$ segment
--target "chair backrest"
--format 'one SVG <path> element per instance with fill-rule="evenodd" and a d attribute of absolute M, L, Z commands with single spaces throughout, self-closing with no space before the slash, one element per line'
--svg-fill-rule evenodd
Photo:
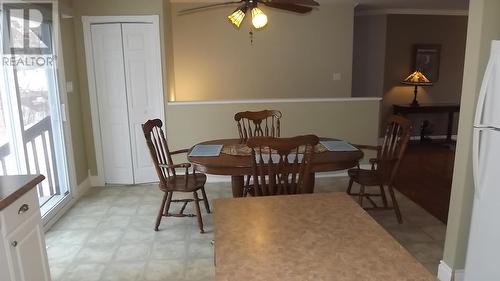
<path fill-rule="evenodd" d="M 377 169 L 386 184 L 391 184 L 396 174 L 410 138 L 411 128 L 411 121 L 399 115 L 392 115 L 387 122 L 383 144 L 378 152 L 377 160 L 378 158 Z"/>
<path fill-rule="evenodd" d="M 171 177 L 171 176 L 175 177 L 175 169 L 160 167 L 160 165 L 167 165 L 172 166 L 173 164 L 172 158 L 170 154 L 166 138 L 162 129 L 162 121 L 159 119 L 152 119 L 154 120 L 149 120 L 142 125 L 142 127 L 148 148 L 157 174 L 162 185 L 166 186 L 167 179 Z"/>
<path fill-rule="evenodd" d="M 289 194 L 298 194 L 310 189 L 307 185 L 311 183 L 310 177 L 310 165 L 313 157 L 315 144 L 316 146 L 320 139 L 314 135 L 308 135 L 289 138 L 255 137 L 248 140 L 247 145 L 252 149 L 253 165 L 253 196 L 263 196 Z"/>
<path fill-rule="evenodd" d="M 250 138 L 259 136 L 270 137 L 280 137 L 280 120 L 282 116 L 282 112 L 275 110 L 263 110 L 261 111 L 251 111 L 239 112 L 235 114 L 234 118 L 237 123 L 238 130 L 241 144 L 245 142 Z"/>

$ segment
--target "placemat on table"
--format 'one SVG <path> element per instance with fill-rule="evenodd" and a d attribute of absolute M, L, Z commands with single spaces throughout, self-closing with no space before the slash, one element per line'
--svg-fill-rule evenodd
<path fill-rule="evenodd" d="M 240 156 L 247 156 L 251 155 L 251 148 L 250 148 L 244 144 L 230 144 L 228 145 L 224 145 L 222 149 L 221 153 L 229 155 Z M 315 146 L 315 152 L 318 153 L 324 152 L 328 151 L 326 147 L 325 147 L 321 144 L 319 144 Z M 305 146 L 301 146 L 300 148 L 299 146 L 299 153 L 304 153 L 305 150 Z M 272 153 L 276 153 L 273 150 Z"/>

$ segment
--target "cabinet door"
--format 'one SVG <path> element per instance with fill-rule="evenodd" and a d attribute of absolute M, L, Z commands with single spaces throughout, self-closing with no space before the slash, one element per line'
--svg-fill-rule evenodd
<path fill-rule="evenodd" d="M 132 155 L 135 183 L 142 183 L 158 181 L 145 140 L 141 125 L 149 119 L 161 118 L 164 121 L 162 76 L 160 46 L 159 33 L 153 24 L 145 23 L 124 23 L 122 26 L 124 60 L 126 77 L 128 109 L 129 115 Z"/>
<path fill-rule="evenodd" d="M 127 102 L 126 86 L 124 68 L 121 24 L 97 24 L 91 26 L 94 70 L 95 75 L 101 137 L 103 154 L 105 182 L 109 184 L 134 184 L 133 174 Z"/>
<path fill-rule="evenodd" d="M 31 219 L 31 223 L 27 222 L 14 231 L 7 239 L 10 250 L 10 258 L 14 272 L 15 280 L 18 281 L 50 281 L 50 275 L 43 231 L 41 225 L 37 221 L 41 220 L 35 216 Z"/>

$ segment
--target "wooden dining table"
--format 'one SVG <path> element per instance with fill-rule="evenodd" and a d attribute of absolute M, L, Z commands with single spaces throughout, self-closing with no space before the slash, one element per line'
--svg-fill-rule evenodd
<path fill-rule="evenodd" d="M 233 197 L 242 197 L 244 186 L 244 176 L 253 174 L 252 167 L 253 160 L 251 154 L 243 155 L 235 155 L 222 152 L 219 156 L 188 156 L 188 161 L 193 165 L 196 170 L 207 174 L 231 176 L 232 189 Z M 355 151 L 324 151 L 315 153 L 314 157 L 311 164 L 311 172 L 313 175 L 308 177 L 313 181 L 308 184 L 311 188 L 307 193 L 314 193 L 314 174 L 318 172 L 327 172 L 343 170 L 351 168 L 357 165 L 358 161 L 363 157 L 364 153 L 360 150 Z M 220 144 L 226 147 L 241 145 L 239 139 L 221 139 L 217 140 L 206 141 L 196 145 Z M 338 140 L 331 138 L 320 138 L 320 140 Z"/>
<path fill-rule="evenodd" d="M 215 272 L 217 281 L 265 281 L 272 280 L 305 281 L 428 281 L 437 280 L 387 232 L 351 198 L 344 192 L 259 197 L 218 199 L 214 200 L 215 252 Z"/>

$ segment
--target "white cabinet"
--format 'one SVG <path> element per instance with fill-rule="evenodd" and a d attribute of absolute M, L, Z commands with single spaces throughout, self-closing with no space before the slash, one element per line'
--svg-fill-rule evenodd
<path fill-rule="evenodd" d="M 41 222 L 41 217 L 37 197 L 37 192 L 36 188 L 31 188 L 25 194 L 16 199 L 0 211 L 0 281 L 50 281 L 50 274 L 46 251 L 45 240 Z M 2 186 L 0 186 L 0 194 L 2 190 Z M 5 199 L 0 197 L 0 201 Z"/>

